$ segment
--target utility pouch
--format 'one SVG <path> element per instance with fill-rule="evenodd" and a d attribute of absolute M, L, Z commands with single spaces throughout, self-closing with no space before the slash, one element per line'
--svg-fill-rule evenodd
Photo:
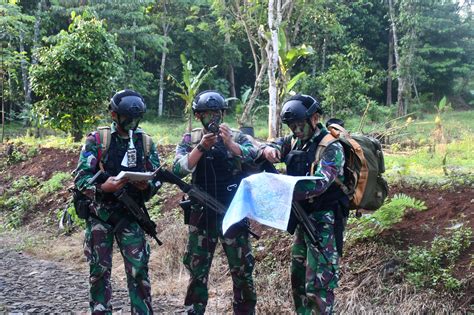
<path fill-rule="evenodd" d="M 186 225 L 189 224 L 190 220 L 191 211 L 192 201 L 189 199 L 185 199 L 183 196 L 183 198 L 179 203 L 180 207 L 183 209 L 184 213 L 184 222 Z"/>
<path fill-rule="evenodd" d="M 90 209 L 89 207 L 92 202 L 88 197 L 76 188 L 71 188 L 70 190 L 73 196 L 73 202 L 74 206 L 77 216 L 81 219 L 87 220 L 90 215 Z"/>

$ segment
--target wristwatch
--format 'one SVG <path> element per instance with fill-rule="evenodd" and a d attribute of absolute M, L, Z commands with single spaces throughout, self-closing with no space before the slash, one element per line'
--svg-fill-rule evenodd
<path fill-rule="evenodd" d="M 203 153 L 207 151 L 207 150 L 200 142 L 197 146 L 197 148 L 200 152 L 204 152 Z"/>

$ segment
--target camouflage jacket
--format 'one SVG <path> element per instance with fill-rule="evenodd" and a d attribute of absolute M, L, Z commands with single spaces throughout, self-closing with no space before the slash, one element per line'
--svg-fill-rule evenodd
<path fill-rule="evenodd" d="M 343 181 L 343 167 L 345 160 L 342 145 L 337 141 L 329 145 L 324 151 L 319 162 L 312 175 L 321 178 L 316 180 L 299 181 L 296 186 L 294 196 L 295 200 L 302 200 L 309 199 L 320 196 L 322 194 L 331 186 L 337 177 Z M 293 147 L 300 151 L 304 144 L 298 138 L 295 143 L 293 136 L 285 136 L 277 139 L 267 145 L 275 148 L 279 150 L 281 154 L 281 161 L 285 158 Z M 322 132 L 327 133 L 326 127 L 325 129 L 320 123 L 318 126 Z M 316 138 L 321 133 L 313 135 L 312 140 Z"/>
<path fill-rule="evenodd" d="M 85 194 L 95 201 L 100 200 L 100 197 L 98 193 L 96 195 L 97 185 L 88 183 L 89 179 L 99 170 L 99 163 L 98 158 L 100 146 L 103 145 L 97 143 L 96 138 L 97 130 L 87 135 L 86 141 L 81 150 L 77 167 L 75 171 L 76 176 L 75 180 L 75 186 Z M 152 140 L 149 156 L 144 162 L 145 168 L 148 171 L 156 170 L 160 166 L 160 162 L 156 147 Z M 143 192 L 143 199 L 148 200 L 155 194 L 158 188 L 156 187 L 155 182 L 150 181 L 148 189 Z M 118 146 L 122 148 L 129 146 L 129 140 L 117 136 Z M 135 144 L 140 139 L 143 132 L 141 129 L 137 129 L 134 133 L 133 140 Z M 111 135 L 113 135 L 117 132 L 115 122 L 111 126 Z M 106 156 L 102 158 L 103 162 L 108 157 Z"/>
<path fill-rule="evenodd" d="M 181 141 L 177 146 L 173 166 L 173 171 L 177 176 L 184 177 L 189 174 L 194 172 L 196 168 L 190 169 L 188 166 L 188 155 L 199 143 L 203 135 L 203 128 L 196 128 L 190 133 L 185 133 Z M 229 156 L 233 157 L 234 165 L 235 169 L 240 168 L 242 163 L 246 163 L 253 162 L 256 157 L 257 149 L 253 144 L 250 138 L 239 131 L 235 130 L 232 130 L 232 136 L 235 143 L 237 143 L 240 147 L 242 154 L 239 156 L 232 156 L 232 153 L 228 151 Z"/>

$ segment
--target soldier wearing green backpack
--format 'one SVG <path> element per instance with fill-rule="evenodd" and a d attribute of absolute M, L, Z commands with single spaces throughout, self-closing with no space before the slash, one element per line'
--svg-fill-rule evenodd
<path fill-rule="evenodd" d="M 322 109 L 317 99 L 307 95 L 296 95 L 284 103 L 281 113 L 282 122 L 288 125 L 292 132 L 290 136 L 279 138 L 263 146 L 260 152 L 265 159 L 273 163 L 284 161 L 287 167 L 287 174 L 297 176 L 317 176 L 316 180 L 300 181 L 295 188 L 294 201 L 298 201 L 315 225 L 319 239 L 321 251 L 317 252 L 310 250 L 309 237 L 300 224 L 289 228 L 290 233 L 294 231 L 295 237 L 292 248 L 291 276 L 292 294 L 297 314 L 329 314 L 333 312 L 334 298 L 334 290 L 337 286 L 339 275 L 339 262 L 338 244 L 341 240 L 336 239 L 338 225 L 342 226 L 341 220 L 348 208 L 348 198 L 340 189 L 336 183 L 336 179 L 343 180 L 344 174 L 343 168 L 345 161 L 343 146 L 338 142 L 333 142 L 326 147 L 319 160 L 315 161 L 320 142 L 330 133 L 320 122 Z"/>

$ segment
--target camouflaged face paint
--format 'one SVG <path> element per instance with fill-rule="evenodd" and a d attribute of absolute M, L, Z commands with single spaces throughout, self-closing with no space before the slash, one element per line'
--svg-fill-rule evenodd
<path fill-rule="evenodd" d="M 222 113 L 219 111 L 206 111 L 201 113 L 201 119 L 200 119 L 203 126 L 206 130 L 210 130 L 209 127 L 212 124 L 218 126 L 220 125 L 222 118 Z"/>
<path fill-rule="evenodd" d="M 302 121 L 298 121 L 288 124 L 289 127 L 292 131 L 295 136 L 304 141 L 310 139 L 313 134 L 314 131 L 306 120 L 300 120 Z"/>

